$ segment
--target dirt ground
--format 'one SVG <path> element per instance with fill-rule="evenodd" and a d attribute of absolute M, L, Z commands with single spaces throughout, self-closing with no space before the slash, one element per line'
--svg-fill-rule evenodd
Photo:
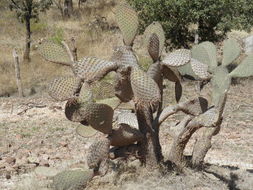
<path fill-rule="evenodd" d="M 84 138 L 77 135 L 74 129 L 79 125 L 69 121 L 64 116 L 64 103 L 55 102 L 46 94 L 37 94 L 31 97 L 21 98 L 9 97 L 11 98 L 0 98 L 0 189 L 7 190 L 15 189 L 20 190 L 49 190 L 50 179 L 37 174 L 33 171 L 38 167 L 43 166 L 54 168 L 56 173 L 65 169 L 80 167 L 78 166 L 86 167 L 86 155 L 89 145 L 99 137 L 98 133 L 94 136 L 90 138 Z M 163 190 L 167 189 L 180 190 L 188 189 L 201 190 L 215 190 L 219 189 L 242 190 L 251 190 L 253 186 L 253 87 L 253 80 L 248 79 L 239 82 L 239 84 L 231 86 L 225 110 L 225 116 L 220 133 L 213 138 L 213 144 L 205 159 L 207 166 L 203 172 L 199 172 L 188 170 L 183 174 L 171 173 L 147 172 L 139 168 L 139 162 L 128 160 L 129 164 L 125 168 L 123 164 L 112 174 L 101 177 L 95 177 L 88 185 L 87 189 L 152 189 Z M 168 155 L 172 139 L 169 134 L 169 129 L 166 125 L 161 127 L 161 142 L 165 159 Z M 195 96 L 194 86 L 185 83 L 184 99 Z M 190 154 L 192 150 L 192 146 L 199 134 L 195 134 L 187 147 L 185 154 Z M 171 122 L 176 122 L 180 116 L 171 118 Z M 174 93 L 169 93 L 168 99 L 172 98 Z"/>

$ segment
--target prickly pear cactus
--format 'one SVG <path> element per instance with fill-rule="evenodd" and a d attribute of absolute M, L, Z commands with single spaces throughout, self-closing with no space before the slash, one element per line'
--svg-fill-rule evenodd
<path fill-rule="evenodd" d="M 151 52 L 150 46 L 151 46 L 152 43 L 152 46 L 159 46 L 159 56 L 157 57 L 160 57 L 164 48 L 165 38 L 164 29 L 163 31 L 162 25 L 158 22 L 152 22 L 145 30 L 144 34 L 145 44 L 145 48 L 146 46 L 149 53 Z M 158 60 L 154 59 L 153 58 L 154 62 Z M 150 53 L 151 57 L 153 56 Z M 156 38 L 158 38 L 158 41 L 157 40 Z M 157 56 L 153 57 L 156 58 Z M 156 52 L 158 51 L 156 50 L 155 50 Z M 155 34 L 156 36 L 153 35 Z M 159 44 L 158 42 L 159 41 Z"/>
<path fill-rule="evenodd" d="M 158 34 L 152 33 L 149 39 L 148 47 L 148 51 L 150 55 L 154 62 L 158 61 L 158 60 L 160 56 L 159 48 L 160 46 L 159 37 L 156 35 Z"/>
<path fill-rule="evenodd" d="M 131 88 L 132 86 L 135 101 L 142 104 L 151 105 L 151 107 L 156 108 L 158 104 L 161 100 L 160 91 L 155 81 L 151 78 L 143 71 L 141 69 L 133 68 L 131 72 L 131 77 L 130 75 L 131 83 Z"/>
<path fill-rule="evenodd" d="M 41 56 L 48 61 L 61 64 L 67 65 L 71 65 L 73 64 L 70 56 L 69 55 L 67 50 L 66 47 L 63 46 L 63 44 L 59 44 L 51 41 L 43 41 L 39 46 L 38 50 Z"/>
<path fill-rule="evenodd" d="M 173 52 L 168 54 L 162 61 L 163 64 L 167 66 L 171 66 L 173 67 L 178 66 L 176 67 L 184 65 L 190 62 L 191 58 L 191 51 L 186 49 L 180 49 L 178 50 L 177 50 Z"/>
<path fill-rule="evenodd" d="M 123 124 L 119 124 L 118 128 L 114 129 L 111 135 L 110 134 L 111 144 L 113 146 L 126 146 L 135 143 L 136 141 L 140 141 L 142 140 L 144 136 L 143 135 L 139 130 L 128 125 L 121 123 Z"/>
<path fill-rule="evenodd" d="M 83 190 L 86 186 L 87 182 L 93 177 L 93 172 L 89 170 L 85 171 L 80 169 L 76 170 L 70 170 L 64 171 L 56 175 L 53 179 L 52 188 L 55 190 Z"/>
<path fill-rule="evenodd" d="M 119 5 L 118 6 L 116 9 L 116 16 L 117 22 L 122 33 L 125 45 L 127 46 L 131 46 L 136 35 L 138 31 L 138 27 L 139 23 L 138 20 L 138 16 L 134 9 L 132 7 L 125 3 L 123 3 Z"/>
<path fill-rule="evenodd" d="M 49 90 L 48 88 L 49 94 L 50 96 L 56 100 L 60 101 L 64 101 L 70 98 L 73 98 L 75 94 L 80 88 L 81 84 L 81 80 L 79 78 L 75 77 L 61 77 L 53 80 L 49 85 Z"/>
<path fill-rule="evenodd" d="M 110 145 L 111 142 L 110 141 L 108 138 L 103 137 L 93 143 L 90 147 L 88 153 L 87 158 L 87 162 L 88 166 L 90 169 L 94 169 L 98 168 L 102 161 L 106 160 L 108 157 Z"/>
<path fill-rule="evenodd" d="M 99 59 L 95 57 L 86 57 L 75 63 L 73 64 L 74 72 L 74 74 L 78 77 L 82 79 L 86 82 L 91 83 L 98 80 L 102 79 L 106 74 L 117 69 L 117 64 L 114 62 L 107 61 Z"/>

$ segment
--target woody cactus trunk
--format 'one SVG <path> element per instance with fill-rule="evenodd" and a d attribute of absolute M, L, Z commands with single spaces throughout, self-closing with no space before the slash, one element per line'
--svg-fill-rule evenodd
<path fill-rule="evenodd" d="M 101 136 L 90 148 L 87 157 L 88 166 L 102 174 L 106 173 L 108 160 L 127 156 L 131 154 L 135 156 L 148 168 L 155 168 L 160 166 L 164 161 L 159 140 L 159 130 L 160 126 L 167 127 L 163 122 L 170 116 L 180 111 L 185 114 L 185 118 L 177 125 L 172 127 L 178 128 L 177 132 L 173 134 L 174 139 L 168 159 L 177 167 L 181 169 L 189 165 L 201 166 L 205 156 L 211 145 L 211 138 L 218 133 L 222 122 L 223 112 L 230 83 L 232 77 L 245 77 L 253 75 L 253 55 L 249 56 L 235 69 L 230 74 L 226 67 L 235 60 L 240 53 L 240 49 L 236 41 L 231 39 L 225 41 L 224 45 L 222 65 L 218 64 L 215 45 L 210 42 L 204 42 L 190 49 L 181 49 L 168 53 L 163 57 L 165 37 L 162 26 L 158 22 L 154 22 L 145 29 L 144 36 L 146 49 L 153 61 L 146 73 L 139 64 L 136 55 L 132 48 L 138 29 L 138 15 L 128 4 L 119 4 L 116 9 L 116 18 L 123 37 L 124 45 L 114 50 L 113 56 L 109 62 L 95 57 L 85 57 L 78 61 L 74 61 L 73 56 L 66 43 L 59 44 L 49 41 L 44 41 L 39 47 L 39 51 L 42 57 L 48 61 L 69 66 L 75 75 L 57 78 L 50 83 L 49 92 L 50 96 L 59 101 L 66 101 L 65 114 L 69 120 L 85 125 L 82 129 L 78 127 L 77 132 L 89 137 L 92 128 L 100 132 Z M 182 94 L 181 80 L 185 75 L 203 82 L 211 80 L 213 91 L 213 100 L 209 106 L 207 101 L 203 96 L 184 102 L 179 102 Z M 108 100 L 97 100 L 93 89 L 95 84 L 99 82 L 110 72 L 115 72 L 114 92 L 118 103 L 113 103 Z M 163 103 L 163 83 L 165 79 L 175 84 L 175 97 L 177 104 L 164 107 Z M 192 135 L 199 129 L 204 129 L 204 134 L 195 144 L 191 162 L 187 162 L 183 153 L 186 146 Z M 124 112 L 114 118 L 116 107 L 123 102 L 128 103 L 134 102 L 134 113 Z"/>

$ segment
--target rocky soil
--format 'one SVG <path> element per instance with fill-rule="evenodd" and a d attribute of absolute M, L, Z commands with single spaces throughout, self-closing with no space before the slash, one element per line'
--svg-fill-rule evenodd
<path fill-rule="evenodd" d="M 49 189 L 50 179 L 38 173 L 35 169 L 41 167 L 48 167 L 52 169 L 51 171 L 56 173 L 68 168 L 86 167 L 86 153 L 89 145 L 99 137 L 98 133 L 89 138 L 84 138 L 76 134 L 75 129 L 78 124 L 68 121 L 64 115 L 64 103 L 55 102 L 46 94 L 35 95 L 35 96 L 23 98 L 0 98 L 0 189 L 7 190 L 15 189 L 32 190 L 44 190 Z M 213 145 L 206 157 L 207 168 L 202 172 L 198 172 L 190 170 L 183 174 L 171 173 L 146 172 L 139 168 L 139 163 L 135 160 L 129 160 L 128 166 L 121 165 L 117 171 L 113 174 L 102 177 L 96 176 L 88 185 L 87 189 L 157 189 L 161 190 L 170 189 L 189 189 L 200 190 L 204 189 L 208 190 L 215 189 L 233 189 L 250 190 L 253 186 L 253 90 L 253 80 L 246 79 L 231 87 L 228 97 L 228 101 L 225 110 L 225 116 L 220 133 L 213 138 Z M 165 160 L 168 155 L 171 142 L 169 127 L 165 125 L 161 127 L 161 141 Z M 183 100 L 197 95 L 194 91 L 194 86 L 184 83 L 185 88 Z M 199 134 L 195 134 L 189 144 L 185 154 L 190 154 L 192 150 L 192 146 Z M 178 115 L 171 118 L 167 123 L 172 122 L 176 122 L 182 117 Z M 167 98 L 171 103 L 173 98 L 173 93 L 169 93 Z M 169 91 L 172 92 L 173 88 L 170 86 Z"/>

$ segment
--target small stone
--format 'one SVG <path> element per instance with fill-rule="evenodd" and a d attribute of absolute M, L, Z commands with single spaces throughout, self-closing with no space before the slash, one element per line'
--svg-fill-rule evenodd
<path fill-rule="evenodd" d="M 6 179 L 11 179 L 11 175 L 8 173 L 7 175 L 6 173 L 6 177 L 5 175 Z"/>
<path fill-rule="evenodd" d="M 8 164 L 13 165 L 15 164 L 16 160 L 14 157 L 7 157 L 5 160 Z"/>

